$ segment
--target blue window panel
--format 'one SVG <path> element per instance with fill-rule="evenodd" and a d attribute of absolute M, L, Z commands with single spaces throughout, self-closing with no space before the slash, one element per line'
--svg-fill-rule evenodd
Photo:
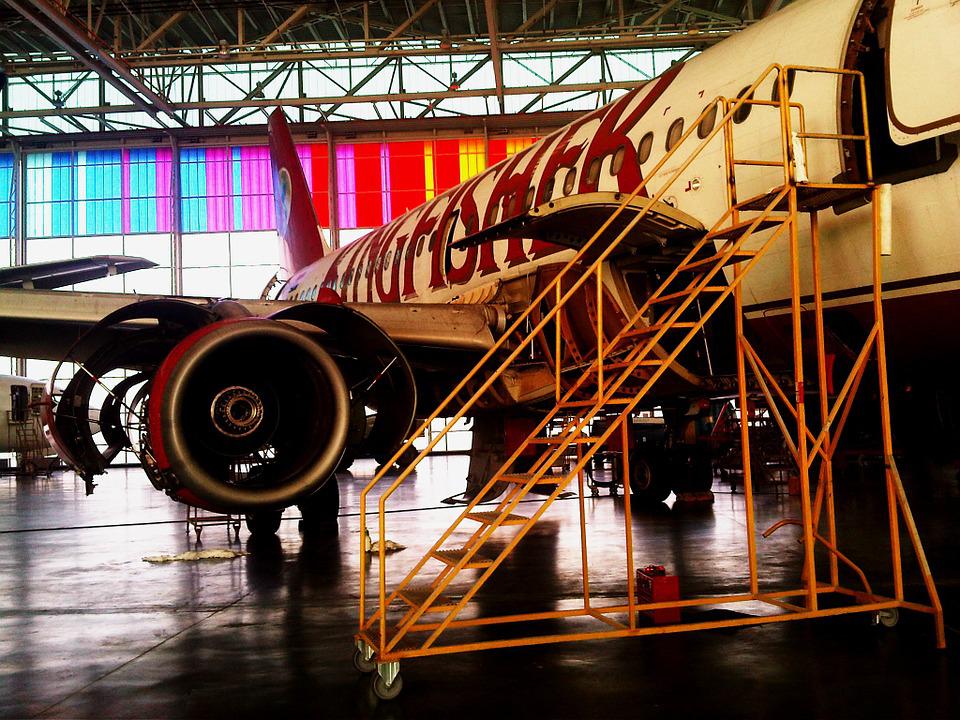
<path fill-rule="evenodd" d="M 74 152 L 53 152 L 50 156 L 52 170 L 51 175 L 51 236 L 72 236 L 74 232 L 73 216 L 74 202 L 73 191 L 76 157 Z"/>
<path fill-rule="evenodd" d="M 239 146 L 231 149 L 232 167 L 233 197 L 233 230 L 243 230 L 242 196 L 244 188 L 242 186 L 241 155 Z"/>
<path fill-rule="evenodd" d="M 157 232 L 157 183 L 156 150 L 152 148 L 144 149 L 131 149 L 128 156 L 129 160 L 129 200 L 130 209 L 129 227 L 131 233 L 150 233 Z"/>
<path fill-rule="evenodd" d="M 121 154 L 119 150 L 86 151 L 86 166 L 78 170 L 85 172 L 86 186 L 86 226 L 84 230 L 85 234 L 118 234 L 122 231 L 121 180 Z"/>
<path fill-rule="evenodd" d="M 181 151 L 180 164 L 182 201 L 181 205 L 182 231 L 187 232 L 203 232 L 207 230 L 206 202 L 206 182 L 205 149 L 189 148 Z"/>
<path fill-rule="evenodd" d="M 0 153 L 0 237 L 12 237 L 14 228 L 13 211 L 13 191 L 13 174 L 14 158 L 12 154 Z"/>

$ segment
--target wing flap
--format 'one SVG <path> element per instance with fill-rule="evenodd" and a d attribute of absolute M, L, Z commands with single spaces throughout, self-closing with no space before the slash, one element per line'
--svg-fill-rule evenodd
<path fill-rule="evenodd" d="M 156 263 L 140 257 L 104 255 L 23 265 L 0 269 L 0 288 L 54 289 L 90 280 L 122 274 L 136 270 L 155 267 Z"/>

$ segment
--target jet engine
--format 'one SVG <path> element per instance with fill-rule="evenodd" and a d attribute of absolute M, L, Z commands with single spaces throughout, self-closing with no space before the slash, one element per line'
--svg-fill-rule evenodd
<path fill-rule="evenodd" d="M 44 417 L 48 437 L 61 456 L 87 479 L 102 473 L 124 450 L 136 454 L 154 486 L 179 501 L 215 511 L 254 514 L 309 502 L 333 475 L 345 455 L 367 454 L 385 460 L 408 437 L 417 401 L 412 373 L 404 354 L 382 330 L 367 317 L 343 305 L 313 303 L 289 306 L 269 317 L 255 317 L 239 302 L 225 301 L 204 305 L 166 298 L 129 305 L 109 315 L 77 341 L 56 372 L 50 388 L 58 387 L 57 377 L 71 363 L 74 373 L 61 394 L 53 392 Z"/>

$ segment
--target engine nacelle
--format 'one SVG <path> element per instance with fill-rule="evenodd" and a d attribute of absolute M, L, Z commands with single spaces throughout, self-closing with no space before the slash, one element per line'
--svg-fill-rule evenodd
<path fill-rule="evenodd" d="M 319 344 L 300 331 L 276 321 L 246 318 L 217 321 L 191 333 L 172 350 L 154 375 L 148 404 L 147 427 L 149 444 L 164 486 L 176 498 L 190 504 L 219 510 L 248 511 L 255 508 L 284 508 L 316 491 L 332 474 L 345 448 L 350 408 L 348 389 L 334 360 Z"/>
<path fill-rule="evenodd" d="M 314 303 L 290 306 L 267 318 L 252 317 L 240 302 L 223 301 L 204 306 L 171 298 L 131 304 L 107 316 L 77 342 L 64 360 L 79 366 L 61 393 L 53 392 L 44 413 L 45 430 L 59 453 L 87 481 L 100 474 L 125 450 L 136 454 L 154 486 L 179 501 L 219 512 L 249 513 L 303 503 L 332 478 L 339 463 L 359 454 L 388 459 L 410 432 L 417 400 L 410 364 L 388 335 L 365 315 L 345 306 Z M 60 364 L 51 384 L 59 387 Z"/>

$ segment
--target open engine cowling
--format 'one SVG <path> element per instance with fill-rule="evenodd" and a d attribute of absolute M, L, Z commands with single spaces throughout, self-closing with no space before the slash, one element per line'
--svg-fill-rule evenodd
<path fill-rule="evenodd" d="M 253 319 L 229 319 L 213 323 L 190 334 L 173 349 L 156 372 L 148 403 L 147 430 L 158 470 L 166 475 L 178 499 L 200 506 L 239 511 L 254 508 L 285 507 L 318 490 L 333 472 L 345 448 L 350 404 L 343 377 L 330 355 L 305 334 L 275 321 Z"/>
<path fill-rule="evenodd" d="M 305 501 L 331 478 L 345 453 L 389 457 L 406 437 L 412 424 L 416 397 L 411 369 L 401 351 L 373 321 L 348 307 L 313 303 L 291 306 L 268 318 L 252 317 L 241 304 L 229 301 L 200 305 L 177 300 L 155 300 L 128 306 L 105 318 L 78 341 L 64 362 L 75 362 L 78 368 L 60 396 L 55 391 L 44 419 L 48 436 L 63 458 L 87 479 L 102 472 L 124 449 L 136 453 L 153 484 L 177 500 L 216 511 L 243 512 L 281 508 Z"/>

